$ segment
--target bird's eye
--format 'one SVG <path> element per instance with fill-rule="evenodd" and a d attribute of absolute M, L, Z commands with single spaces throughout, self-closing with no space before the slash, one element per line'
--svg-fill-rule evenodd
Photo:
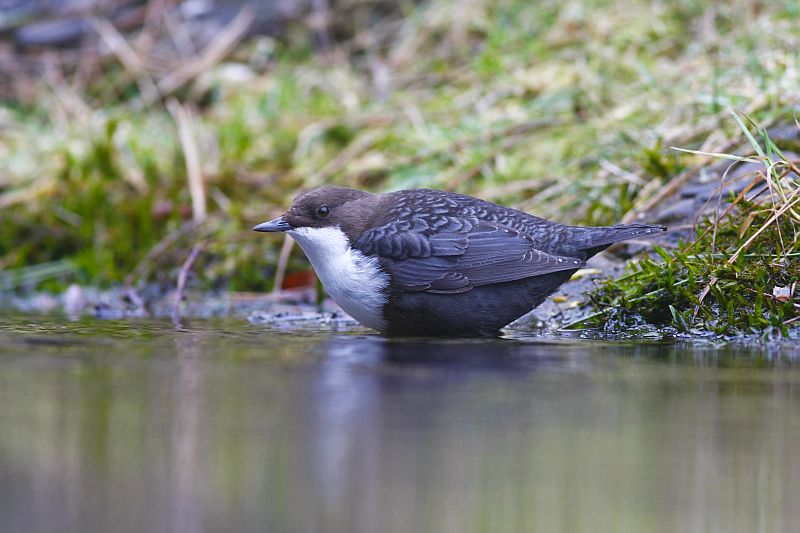
<path fill-rule="evenodd" d="M 317 208 L 317 215 L 322 218 L 326 218 L 330 215 L 331 209 L 326 205 L 321 205 L 321 206 Z"/>

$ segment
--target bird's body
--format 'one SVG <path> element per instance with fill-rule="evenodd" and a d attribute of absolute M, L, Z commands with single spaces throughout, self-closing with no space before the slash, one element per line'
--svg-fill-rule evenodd
<path fill-rule="evenodd" d="M 391 335 L 440 335 L 445 336 L 494 335 L 506 325 L 536 307 L 591 257 L 614 242 L 664 231 L 662 227 L 639 224 L 602 227 L 582 227 L 562 225 L 523 212 L 464 195 L 427 189 L 418 189 L 379 194 L 338 187 L 324 187 L 299 196 L 284 216 L 255 227 L 256 231 L 288 231 L 305 252 L 330 296 L 347 312 L 366 326 Z"/>

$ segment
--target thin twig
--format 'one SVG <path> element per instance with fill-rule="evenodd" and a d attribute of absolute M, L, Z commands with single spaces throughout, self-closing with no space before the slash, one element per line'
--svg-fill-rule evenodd
<path fill-rule="evenodd" d="M 193 247 L 187 259 L 182 266 L 179 273 L 172 315 L 172 320 L 176 327 L 180 327 L 180 305 L 184 297 L 185 286 L 187 278 L 192 266 L 200 252 L 202 251 L 204 245 L 201 243 L 193 246 Z"/>
<path fill-rule="evenodd" d="M 124 286 L 129 287 L 135 286 L 148 270 L 153 261 L 155 260 L 181 238 L 197 228 L 197 225 L 192 222 L 188 222 L 175 231 L 170 232 L 166 235 L 148 251 L 124 280 Z"/>
<path fill-rule="evenodd" d="M 800 321 L 800 315 L 796 316 L 783 322 L 783 325 L 787 325 Z"/>

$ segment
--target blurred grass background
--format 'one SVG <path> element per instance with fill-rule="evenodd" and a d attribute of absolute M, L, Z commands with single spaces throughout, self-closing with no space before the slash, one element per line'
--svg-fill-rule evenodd
<path fill-rule="evenodd" d="M 6 92 L 0 105 L 0 267 L 19 284 L 56 289 L 71 281 L 94 285 L 172 283 L 194 243 L 205 243 L 195 269 L 199 286 L 240 290 L 271 290 L 281 242 L 250 233 L 251 226 L 281 213 L 300 190 L 327 183 L 381 191 L 424 186 L 457 191 L 518 207 L 548 218 L 570 223 L 609 224 L 629 216 L 679 173 L 702 157 L 670 150 L 671 145 L 717 153 L 730 150 L 744 139 L 728 110 L 738 108 L 763 125 L 794 122 L 800 95 L 800 4 L 797 0 L 712 2 L 700 0 L 620 1 L 431 0 L 423 3 L 334 2 L 323 18 L 313 16 L 288 24 L 278 36 L 241 38 L 228 26 L 232 44 L 206 64 L 187 57 L 199 67 L 180 83 L 169 79 L 181 67 L 156 61 L 158 50 L 141 50 L 139 33 L 118 34 L 98 17 L 91 22 L 108 50 L 87 74 L 80 66 L 66 67 L 57 54 L 50 54 L 43 73 L 27 80 L 24 91 Z M 247 23 L 247 7 L 238 22 Z"/>

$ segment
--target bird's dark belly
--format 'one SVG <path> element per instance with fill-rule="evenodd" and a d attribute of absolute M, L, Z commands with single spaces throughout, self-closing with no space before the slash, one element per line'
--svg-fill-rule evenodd
<path fill-rule="evenodd" d="M 577 269 L 528 278 L 521 280 L 476 287 L 467 292 L 455 294 L 440 294 L 423 292 L 395 294 L 384 307 L 384 314 L 388 323 L 386 334 L 400 336 L 495 336 L 501 328 L 532 310 L 572 275 Z"/>

